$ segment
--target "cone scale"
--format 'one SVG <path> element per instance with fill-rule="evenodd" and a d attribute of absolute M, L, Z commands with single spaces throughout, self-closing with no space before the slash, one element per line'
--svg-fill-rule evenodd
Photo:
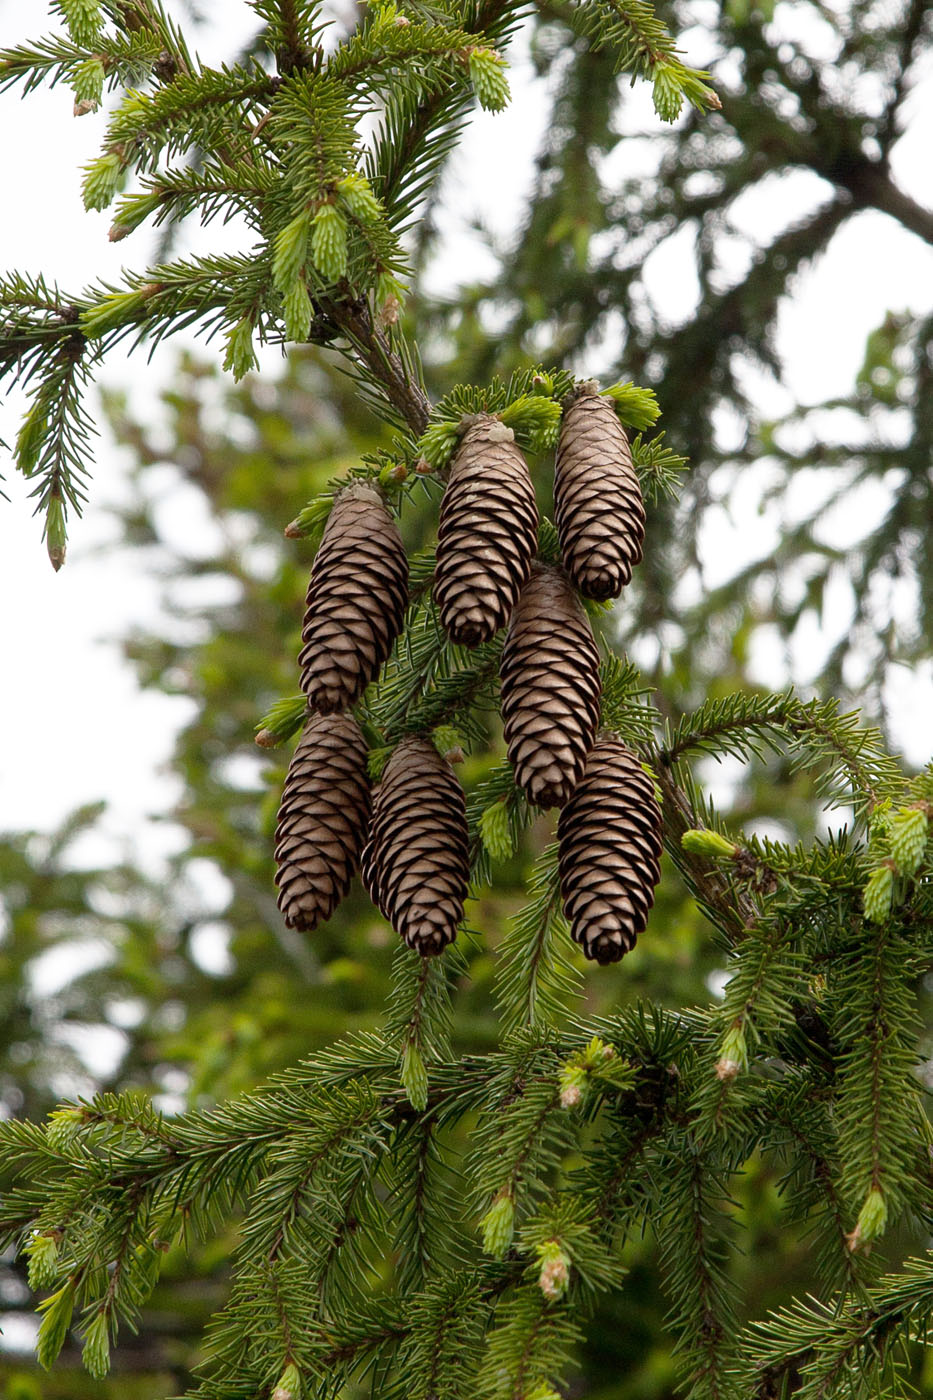
<path fill-rule="evenodd" d="M 585 385 L 564 415 L 555 462 L 555 516 L 563 564 L 576 588 L 587 598 L 604 600 L 618 596 L 631 578 L 633 566 L 641 561 L 645 531 L 645 512 L 640 486 L 634 467 L 627 437 L 611 402 L 598 394 L 592 385 Z"/>
<path fill-rule="evenodd" d="M 574 941 L 581 944 L 586 957 L 604 964 L 617 961 L 634 947 L 638 934 L 644 930 L 660 876 L 661 814 L 650 777 L 643 770 L 637 757 L 618 739 L 607 737 L 599 739 L 588 757 L 584 776 L 559 816 L 558 827 L 560 892 Z"/>
<path fill-rule="evenodd" d="M 373 901 L 409 947 L 426 957 L 438 954 L 455 938 L 468 888 L 469 856 L 464 793 L 448 762 L 439 755 L 433 743 L 416 735 L 403 738 L 392 753 L 374 797 L 370 838 L 362 856 L 361 875 Z"/>
<path fill-rule="evenodd" d="M 348 715 L 314 716 L 306 725 L 289 767 L 277 820 L 275 852 L 278 905 L 289 927 L 309 932 L 330 917 L 345 894 L 357 868 L 370 817 L 371 799 L 366 765 L 368 745 L 355 721 Z"/>
<path fill-rule="evenodd" d="M 562 806 L 572 793 L 583 772 L 588 753 L 594 742 L 600 715 L 599 655 L 588 619 L 565 574 L 559 569 L 536 565 L 514 611 L 503 650 L 501 669 L 501 707 L 506 742 L 516 781 L 532 804 L 541 807 Z"/>
<path fill-rule="evenodd" d="M 335 501 L 311 572 L 300 652 L 301 687 L 308 698 L 310 708 L 324 715 L 349 708 L 381 670 L 402 627 L 408 596 L 408 565 L 402 538 L 377 489 L 366 482 L 353 483 Z"/>
<path fill-rule="evenodd" d="M 521 589 L 529 575 L 537 541 L 538 511 L 527 465 L 510 429 L 494 418 L 483 413 L 468 428 L 454 458 L 440 513 L 434 595 L 444 626 L 453 641 L 471 647 L 489 640 L 507 621 Z"/>

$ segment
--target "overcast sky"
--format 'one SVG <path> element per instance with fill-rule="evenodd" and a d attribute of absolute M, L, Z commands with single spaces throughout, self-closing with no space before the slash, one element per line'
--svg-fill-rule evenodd
<path fill-rule="evenodd" d="M 0 501 L 0 636 L 4 661 L 0 708 L 6 742 L 0 749 L 0 829 L 49 828 L 77 804 L 106 796 L 111 805 L 108 829 L 115 840 L 133 834 L 153 860 L 177 839 L 167 827 L 146 824 L 146 814 L 166 810 L 177 790 L 163 771 L 175 728 L 187 715 L 187 702 L 141 692 L 110 639 L 158 619 L 157 583 L 125 557 L 109 561 L 101 547 L 115 535 L 107 504 L 119 498 L 126 462 L 103 438 L 99 443 L 90 505 L 83 520 L 72 524 L 67 566 L 54 575 L 41 542 L 41 522 L 31 516 L 25 484 L 2 462 L 10 504 Z M 79 167 L 98 152 L 104 114 L 72 119 L 72 94 L 63 86 L 20 99 L 19 89 L 0 95 L 4 140 L 0 146 L 4 215 L 0 229 L 0 267 L 42 273 L 71 290 L 100 278 L 117 281 L 123 262 L 139 267 L 150 249 L 144 234 L 114 246 L 106 240 L 111 214 L 82 212 Z M 933 311 L 933 251 L 880 214 L 869 212 L 850 222 L 817 267 L 801 277 L 781 316 L 780 342 L 787 358 L 789 388 L 805 401 L 849 390 L 862 358 L 865 338 L 889 310 Z M 519 62 L 513 80 L 514 104 L 503 117 L 479 114 L 447 185 L 458 196 L 446 228 L 448 256 L 434 276 L 448 284 L 456 269 L 484 257 L 465 230 L 476 213 L 504 239 L 513 232 L 545 112 L 526 65 Z M 933 72 L 909 102 L 910 130 L 895 151 L 894 175 L 920 201 L 933 207 L 933 168 L 929 160 L 929 134 L 933 127 Z M 899 743 L 915 763 L 933 751 L 933 686 L 927 670 L 902 679 L 892 698 Z M 107 365 L 103 382 L 128 386 L 138 407 L 148 412 L 170 374 L 175 349 L 167 348 L 149 365 L 144 355 Z M 795 199 L 805 208 L 814 192 L 802 181 L 749 197 L 736 215 L 755 234 L 783 223 Z M 210 16 L 223 16 L 222 34 L 203 30 L 196 45 L 207 62 L 228 59 L 253 26 L 248 6 L 226 1 L 199 7 Z M 58 27 L 44 2 L 0 0 L 0 41 L 5 47 Z M 652 284 L 659 309 L 675 315 L 690 290 L 690 269 L 671 248 L 659 257 Z M 767 539 L 768 520 L 750 521 L 737 498 L 738 526 L 723 514 L 709 542 L 710 554 L 734 559 L 739 539 Z M 15 394 L 0 406 L 0 439 L 14 440 L 23 403 Z M 764 642 L 759 662 L 762 683 L 779 684 L 783 657 Z M 691 52 L 687 35 L 688 62 L 703 63 L 703 52 Z"/>

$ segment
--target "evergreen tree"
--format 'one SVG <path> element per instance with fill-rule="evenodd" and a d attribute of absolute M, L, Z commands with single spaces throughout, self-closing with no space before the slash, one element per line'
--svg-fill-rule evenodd
<path fill-rule="evenodd" d="M 85 185 L 88 207 L 104 207 L 131 170 L 141 184 L 116 207 L 117 237 L 146 220 L 245 211 L 261 242 L 251 256 L 170 263 L 73 300 L 19 276 L 5 284 L 3 362 L 36 388 L 17 446 L 19 468 L 35 477 L 53 564 L 63 563 L 65 512 L 82 502 L 89 426 L 79 392 L 96 359 L 127 335 L 152 338 L 193 323 L 225 331 L 227 368 L 249 374 L 252 338 L 328 342 L 354 377 L 351 392 L 327 391 L 356 423 L 355 394 L 384 426 L 353 460 L 307 466 L 291 454 L 261 478 L 275 499 L 259 502 L 248 457 L 231 473 L 222 444 L 198 461 L 199 485 L 224 507 L 282 521 L 314 490 L 286 532 L 312 555 L 339 492 L 355 481 L 402 521 L 410 551 L 409 610 L 389 663 L 354 703 L 377 780 L 404 739 L 432 742 L 440 765 L 463 756 L 472 901 L 457 941 L 437 958 L 397 947 L 386 1013 L 325 1048 L 320 1003 L 291 1008 L 285 974 L 276 1058 L 314 1050 L 252 1094 L 162 1117 L 137 1093 L 103 1093 L 59 1108 L 44 1127 L 25 1117 L 2 1124 L 4 1160 L 13 1175 L 1 1218 L 43 1292 L 40 1361 L 51 1365 L 73 1326 L 91 1376 L 104 1376 L 118 1328 L 137 1322 L 163 1269 L 204 1277 L 200 1239 L 232 1268 L 192 1396 L 386 1395 L 548 1397 L 561 1392 L 615 1394 L 598 1363 L 639 1296 L 623 1275 L 662 1272 L 683 1395 L 899 1394 L 930 1312 L 931 1266 L 919 1243 L 928 1227 L 929 1138 L 915 1066 L 930 922 L 928 823 L 933 777 L 908 777 L 880 738 L 830 700 L 720 691 L 685 714 L 667 686 L 651 705 L 642 676 L 611 648 L 615 614 L 573 604 L 575 638 L 597 627 L 601 726 L 633 756 L 623 785 L 645 831 L 660 801 L 670 865 L 659 893 L 657 947 L 682 909 L 699 908 L 731 974 L 721 1003 L 703 1010 L 632 999 L 623 968 L 584 971 L 561 909 L 561 866 L 528 801 L 524 751 L 506 760 L 496 714 L 502 632 L 471 649 L 448 640 L 432 597 L 434 519 L 452 459 L 479 415 L 530 461 L 540 504 L 547 507 L 547 457 L 568 417 L 578 345 L 559 345 L 546 365 L 492 363 L 431 400 L 402 306 L 405 270 L 399 235 L 431 183 L 474 96 L 494 110 L 507 99 L 502 49 L 516 19 L 510 6 L 378 7 L 325 49 L 312 6 L 256 2 L 263 33 L 243 65 L 205 71 L 157 4 L 61 0 L 69 35 L 0 56 L 7 79 L 65 78 L 81 105 L 128 84 Z M 331 929 L 290 942 L 270 905 L 274 805 L 225 770 L 261 700 L 263 748 L 287 742 L 307 720 L 294 666 L 303 588 L 290 560 L 271 587 L 246 586 L 235 629 L 219 628 L 182 684 L 214 696 L 181 740 L 200 803 L 185 813 L 196 847 L 235 873 L 232 923 L 241 942 L 231 992 L 248 998 L 248 949 L 263 959 L 273 942 L 313 989 L 348 947 L 365 967 L 378 921 L 357 890 Z M 651 79 L 659 117 L 719 107 L 704 75 L 685 68 L 649 7 L 613 3 L 560 14 L 583 32 L 574 80 L 593 62 Z M 740 757 L 798 797 L 802 842 L 763 840 L 717 817 L 695 773 L 706 755 Z M 632 434 L 632 461 L 647 502 L 647 566 L 684 463 L 655 435 L 656 399 L 627 382 L 610 386 L 602 400 Z M 796 1299 L 777 1285 L 766 1317 L 737 1250 L 758 1247 L 749 1184 L 761 1171 L 806 1272 Z M 377 904 L 399 923 L 393 862 L 422 851 L 420 831 L 401 842 L 393 815 L 372 882 Z M 599 830 L 581 840 L 581 795 L 598 802 L 589 768 L 566 811 L 560 859 L 607 861 Z M 510 651 L 528 668 L 557 632 L 559 610 L 526 605 Z M 561 651 L 508 704 L 552 716 Z M 563 538 L 542 518 L 533 581 L 554 578 Z M 183 649 L 170 639 L 138 646 L 139 660 L 166 678 Z M 328 371 L 299 357 L 285 392 L 303 400 Z M 575 661 L 568 723 L 576 736 L 593 687 Z M 625 886 L 650 898 L 649 857 L 637 842 Z M 492 976 L 496 1008 L 465 1024 L 461 1007 Z M 811 798 L 848 818 L 831 836 L 813 834 Z M 231 1020 L 206 994 L 190 1030 Z M 367 111 L 382 122 L 365 148 L 355 127 Z M 221 1088 L 240 1088 L 220 1036 Z M 904 71 L 922 31 L 922 13 L 901 53 Z M 144 510 L 131 523 L 144 541 L 152 528 Z M 277 1067 L 257 1056 L 244 1077 Z M 671 444 L 697 449 L 685 428 Z"/>

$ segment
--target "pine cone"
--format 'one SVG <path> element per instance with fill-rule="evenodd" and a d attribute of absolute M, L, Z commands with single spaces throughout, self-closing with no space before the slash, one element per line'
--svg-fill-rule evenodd
<path fill-rule="evenodd" d="M 660 873 L 661 815 L 650 777 L 644 772 L 636 755 L 614 736 L 599 739 L 588 757 L 585 774 L 560 815 L 558 823 L 560 884 L 562 897 L 574 940 L 582 945 L 586 957 L 604 964 L 618 960 L 634 946 L 638 934 L 644 930 Z"/>
<path fill-rule="evenodd" d="M 468 888 L 469 857 L 464 793 L 456 777 L 430 741 L 411 735 L 400 742 L 390 758 L 375 794 L 370 839 L 362 857 L 361 872 L 371 897 L 408 946 L 425 956 L 437 955 L 455 938 Z"/>
<path fill-rule="evenodd" d="M 483 414 L 468 429 L 454 459 L 440 512 L 434 596 L 445 628 L 453 641 L 471 647 L 489 640 L 507 622 L 520 591 L 529 575 L 537 544 L 538 514 L 534 491 L 524 456 L 515 444 L 511 431 L 496 419 Z"/>
<path fill-rule="evenodd" d="M 509 757 L 514 767 L 516 781 L 532 804 L 543 807 L 564 805 L 580 778 L 599 723 L 600 703 L 599 653 L 586 615 L 563 570 L 536 565 L 513 613 L 503 652 L 501 667 L 501 708 Z"/>
<path fill-rule="evenodd" d="M 618 596 L 631 578 L 633 566 L 642 560 L 646 518 L 642 496 L 627 437 L 611 402 L 587 387 L 564 414 L 555 464 L 555 519 L 560 540 L 563 563 L 573 583 L 585 597 L 602 600 Z"/>
<path fill-rule="evenodd" d="M 312 717 L 306 725 L 289 767 L 278 816 L 275 851 L 278 902 L 287 926 L 309 932 L 331 916 L 348 889 L 364 843 L 371 810 L 371 800 L 367 769 L 367 744 L 355 720 L 346 714 Z"/>
<path fill-rule="evenodd" d="M 302 670 L 301 685 L 312 709 L 324 715 L 349 708 L 380 670 L 400 632 L 408 599 L 408 564 L 401 536 L 378 491 L 366 482 L 353 483 L 335 501 L 311 573 L 299 661 Z"/>

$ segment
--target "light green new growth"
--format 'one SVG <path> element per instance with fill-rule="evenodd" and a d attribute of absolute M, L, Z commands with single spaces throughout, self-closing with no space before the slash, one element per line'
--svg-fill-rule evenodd
<path fill-rule="evenodd" d="M 883 865 L 872 871 L 864 888 L 863 903 L 866 918 L 875 923 L 882 923 L 888 917 L 891 907 L 894 875 L 890 865 Z"/>
<path fill-rule="evenodd" d="M 483 809 L 479 822 L 479 828 L 482 841 L 491 858 L 496 861 L 506 861 L 514 852 L 514 843 L 512 837 L 508 810 L 505 799 L 498 799 Z"/>
<path fill-rule="evenodd" d="M 103 27 L 103 18 L 100 0 L 54 0 L 52 8 L 59 11 L 65 20 L 71 38 L 79 47 L 89 47 L 97 41 Z"/>
<path fill-rule="evenodd" d="M 36 1291 L 51 1288 L 58 1278 L 58 1241 L 55 1235 L 36 1232 L 25 1244 L 24 1251 L 28 1258 L 28 1276 L 30 1287 Z"/>
<path fill-rule="evenodd" d="M 253 325 L 250 317 L 245 317 L 227 329 L 225 336 L 227 346 L 223 362 L 223 369 L 232 373 L 237 382 L 259 367 L 253 340 Z"/>
<path fill-rule="evenodd" d="M 610 398 L 621 421 L 627 426 L 642 431 L 654 425 L 660 414 L 660 408 L 654 390 L 639 387 L 630 382 L 626 382 L 613 385 L 601 391 L 603 396 Z"/>
<path fill-rule="evenodd" d="M 401 1076 L 402 1082 L 409 1101 L 416 1110 L 423 1111 L 427 1105 L 428 1097 L 428 1076 L 423 1057 L 416 1043 L 410 1042 L 405 1046 L 402 1057 Z"/>
<path fill-rule="evenodd" d="M 334 204 L 323 204 L 311 221 L 310 238 L 310 259 L 326 283 L 333 283 L 345 276 L 347 269 L 347 224 L 339 209 Z"/>
<path fill-rule="evenodd" d="M 482 48 L 473 48 L 469 54 L 469 69 L 471 81 L 478 101 L 484 109 L 495 112 L 502 110 L 508 103 L 510 96 L 508 80 L 506 75 L 507 67 L 501 56 L 491 50 Z"/>
<path fill-rule="evenodd" d="M 738 847 L 724 837 L 718 832 L 711 830 L 692 829 L 684 832 L 681 838 L 681 845 L 685 851 L 714 859 L 733 859 L 738 851 Z"/>
<path fill-rule="evenodd" d="M 311 220 L 310 213 L 306 210 L 301 212 L 282 228 L 275 239 L 272 266 L 272 274 L 275 287 L 284 294 L 289 291 L 298 278 L 307 260 Z"/>
<path fill-rule="evenodd" d="M 256 740 L 262 747 L 274 747 L 286 741 L 302 727 L 307 716 L 307 698 L 302 694 L 279 699 L 270 709 L 256 726 L 258 732 Z"/>
<path fill-rule="evenodd" d="M 115 153 L 107 153 L 86 166 L 82 187 L 84 206 L 88 211 L 105 209 L 112 201 L 120 186 L 125 171 L 120 156 Z"/>
<path fill-rule="evenodd" d="M 306 284 L 300 275 L 294 281 L 283 296 L 283 304 L 286 340 L 303 342 L 307 339 L 311 326 L 313 314 L 313 308 Z"/>
<path fill-rule="evenodd" d="M 514 1202 L 509 1194 L 503 1193 L 493 1202 L 482 1221 L 483 1250 L 495 1258 L 501 1258 L 510 1245 L 514 1231 Z"/>
<path fill-rule="evenodd" d="M 928 831 L 928 815 L 926 809 L 922 808 L 901 808 L 892 815 L 888 833 L 891 856 L 901 874 L 907 876 L 914 874 L 920 864 L 926 844 Z"/>

